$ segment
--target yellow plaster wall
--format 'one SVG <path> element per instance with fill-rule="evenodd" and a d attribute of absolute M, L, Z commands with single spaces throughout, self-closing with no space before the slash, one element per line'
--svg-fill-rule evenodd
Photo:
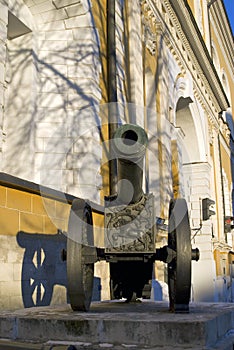
<path fill-rule="evenodd" d="M 194 1 L 195 0 L 188 0 L 188 3 L 195 17 Z"/>
<path fill-rule="evenodd" d="M 70 204 L 59 202 L 55 200 L 42 197 L 38 195 L 11 188 L 0 186 L 0 235 L 8 235 L 15 236 L 20 231 L 24 231 L 30 233 L 41 233 L 50 234 L 57 233 L 58 229 L 65 231 L 67 230 L 68 220 L 70 209 Z"/>

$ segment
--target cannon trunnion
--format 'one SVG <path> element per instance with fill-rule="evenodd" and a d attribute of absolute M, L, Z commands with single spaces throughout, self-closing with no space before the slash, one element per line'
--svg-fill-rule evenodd
<path fill-rule="evenodd" d="M 116 299 L 125 298 L 127 302 L 141 298 L 144 293 L 144 289 L 152 278 L 154 260 L 160 260 L 167 263 L 170 310 L 174 312 L 188 312 L 191 286 L 191 260 L 199 260 L 199 251 L 191 249 L 191 234 L 186 201 L 181 198 L 170 201 L 169 211 L 168 246 L 155 250 L 156 232 L 156 220 L 154 208 L 154 195 L 143 192 L 143 175 L 144 159 L 148 143 L 147 133 L 141 127 L 130 124 L 126 124 L 119 127 L 114 135 L 112 147 L 117 161 L 117 192 L 115 196 L 107 197 L 105 203 L 104 212 L 105 232 L 104 243 L 105 247 L 95 247 L 93 237 L 92 208 L 88 201 L 77 199 L 73 201 L 69 219 L 66 260 L 67 258 L 68 292 L 72 309 L 85 311 L 89 310 L 92 296 L 92 286 L 94 274 L 94 262 L 106 259 L 110 264 L 110 284 L 111 298 Z"/>

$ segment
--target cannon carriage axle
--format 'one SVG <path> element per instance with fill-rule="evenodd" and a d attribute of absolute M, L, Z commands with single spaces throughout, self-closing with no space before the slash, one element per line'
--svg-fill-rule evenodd
<path fill-rule="evenodd" d="M 118 180 L 117 195 L 106 198 L 104 210 L 104 224 L 105 228 L 104 247 L 94 247 L 92 208 L 89 202 L 82 199 L 74 199 L 72 206 L 69 221 L 66 257 L 67 262 L 68 292 L 72 309 L 77 310 L 88 311 L 91 303 L 95 262 L 104 260 L 110 263 L 110 283 L 111 299 L 118 299 L 125 298 L 128 303 L 135 298 L 141 298 L 145 287 L 152 278 L 154 262 L 160 260 L 167 264 L 170 310 L 174 312 L 188 312 L 191 286 L 191 260 L 199 260 L 199 250 L 191 248 L 191 233 L 187 205 L 183 198 L 171 199 L 169 209 L 168 245 L 158 249 L 155 248 L 156 236 L 156 221 L 154 207 L 155 196 L 150 193 L 144 193 L 142 189 L 144 159 L 148 142 L 147 134 L 140 126 L 125 124 L 118 128 L 114 136 L 112 145 L 118 164 Z"/>

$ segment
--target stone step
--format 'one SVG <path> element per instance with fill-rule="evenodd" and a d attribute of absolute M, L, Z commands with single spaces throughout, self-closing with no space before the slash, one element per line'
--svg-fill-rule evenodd
<path fill-rule="evenodd" d="M 109 349 L 116 350 L 124 350 L 128 349 L 141 350 L 145 349 L 150 350 L 171 350 L 191 349 L 198 350 L 208 350 L 212 349 L 223 350 L 233 350 L 234 338 L 234 304 L 219 303 L 202 303 L 190 304 L 190 314 L 173 314 L 168 311 L 168 307 L 166 303 L 148 301 L 127 304 L 121 301 L 102 302 L 92 303 L 90 311 L 86 313 L 72 311 L 69 305 L 31 308 L 14 311 L 0 311 L 0 348 L 10 350 L 13 343 L 18 344 L 18 350 L 23 342 L 26 349 L 30 349 L 30 343 L 32 349 L 65 349 L 76 350 L 80 349 L 93 350 Z M 2 347 L 1 343 L 6 344 Z"/>

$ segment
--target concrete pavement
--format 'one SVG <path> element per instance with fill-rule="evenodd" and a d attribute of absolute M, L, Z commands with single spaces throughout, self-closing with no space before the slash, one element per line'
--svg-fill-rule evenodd
<path fill-rule="evenodd" d="M 129 349 L 140 350 L 146 349 L 150 350 L 181 349 L 208 350 L 212 349 L 223 350 L 234 350 L 234 305 L 223 303 L 202 303 L 190 304 L 190 314 L 173 314 L 168 311 L 168 307 L 166 303 L 148 301 L 127 304 L 121 301 L 102 302 L 92 303 L 90 311 L 86 313 L 72 311 L 69 305 L 65 305 L 53 307 L 43 307 L 31 308 L 14 311 L 0 311 L 0 349 L 11 350 L 10 346 L 17 344 L 19 350 L 24 349 L 22 343 L 35 346 L 39 349 L 51 350 L 64 349 L 73 350 L 77 349 L 96 350 L 104 349 L 123 350 Z"/>

